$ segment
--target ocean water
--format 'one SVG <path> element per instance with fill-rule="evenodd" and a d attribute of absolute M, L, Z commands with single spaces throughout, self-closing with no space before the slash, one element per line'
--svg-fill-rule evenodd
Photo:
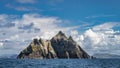
<path fill-rule="evenodd" d="M 43 60 L 37 59 L 21 59 L 23 60 L 19 59 L 0 59 L 0 68 L 120 68 L 120 59 L 47 59 Z"/>

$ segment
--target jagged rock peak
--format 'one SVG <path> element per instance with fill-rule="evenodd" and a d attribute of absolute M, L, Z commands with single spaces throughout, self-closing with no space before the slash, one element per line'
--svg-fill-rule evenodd
<path fill-rule="evenodd" d="M 36 37 L 33 41 L 33 43 L 39 45 L 40 44 L 38 39 Z"/>
<path fill-rule="evenodd" d="M 79 58 L 77 59 L 83 58 L 87 58 L 85 59 L 92 57 L 88 55 L 73 39 L 71 35 L 68 39 L 66 36 L 62 31 L 59 31 L 57 35 L 55 36 L 50 40 L 42 40 L 41 38 L 39 39 L 35 39 L 31 42 L 29 46 L 20 52 L 20 54 L 16 57 L 20 59 L 25 58 L 36 58 L 45 59 L 49 59 L 54 58 L 52 59 L 57 58 Z"/>
<path fill-rule="evenodd" d="M 57 39 L 63 39 L 67 40 L 68 39 L 65 34 L 61 31 L 59 31 L 57 35 L 52 38 Z"/>
<path fill-rule="evenodd" d="M 72 36 L 69 36 L 68 40 L 73 41 L 71 42 L 75 42 L 75 41 Z"/>
<path fill-rule="evenodd" d="M 44 42 L 44 41 L 41 37 L 39 40 L 40 43 Z"/>
<path fill-rule="evenodd" d="M 69 40 L 73 40 L 72 36 L 69 36 L 68 40 L 69 38 Z"/>
<path fill-rule="evenodd" d="M 63 35 L 65 34 L 61 31 L 59 31 L 58 33 L 59 35 Z"/>
<path fill-rule="evenodd" d="M 56 36 L 65 36 L 65 34 L 61 31 L 60 30 Z"/>
<path fill-rule="evenodd" d="M 72 36 L 69 36 L 68 40 L 72 42 L 77 43 L 73 40 Z"/>

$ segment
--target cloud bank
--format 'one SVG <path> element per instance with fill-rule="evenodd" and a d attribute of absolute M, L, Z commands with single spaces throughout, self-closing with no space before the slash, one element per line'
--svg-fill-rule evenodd
<path fill-rule="evenodd" d="M 25 14 L 21 16 L 9 15 L 5 14 L 1 14 L 0 17 L 0 56 L 7 54 L 17 54 L 23 49 L 28 46 L 30 42 L 31 42 L 33 38 L 40 38 L 40 37 L 44 39 L 50 39 L 60 30 L 61 30 L 67 34 L 67 36 L 72 35 L 76 42 L 90 54 L 99 53 L 111 53 L 120 54 L 120 30 L 116 30 L 114 29 L 119 27 L 120 27 L 120 26 L 119 22 L 106 22 L 102 24 L 96 25 L 89 29 L 87 29 L 83 32 L 82 33 L 77 29 L 81 27 L 79 26 L 63 27 L 62 24 L 63 26 L 66 22 L 66 21 L 61 19 L 57 17 L 44 16 L 39 14 Z"/>
<path fill-rule="evenodd" d="M 60 19 L 57 17 L 53 17 L 45 16 L 38 14 L 24 14 L 22 17 L 18 16 L 11 15 L 1 14 L 0 17 L 0 34 L 1 32 L 0 37 L 0 55 L 9 54 L 16 54 L 26 47 L 31 42 L 33 38 L 37 38 L 40 37 L 44 39 L 50 39 L 60 30 L 62 30 L 64 32 L 68 33 L 68 32 L 77 28 L 79 27 L 77 26 L 67 27 L 63 27 L 60 25 L 65 23 L 65 21 Z"/>
<path fill-rule="evenodd" d="M 120 49 L 119 51 L 120 45 L 120 40 L 119 42 L 120 38 L 120 30 L 114 30 L 114 28 L 119 27 L 120 27 L 120 26 L 119 22 L 106 22 L 106 23 L 94 26 L 90 29 L 86 30 L 83 34 L 84 35 L 79 35 L 77 32 L 75 37 L 75 35 L 73 35 L 74 39 L 76 39 L 77 42 L 82 45 L 82 47 L 86 49 L 86 50 L 92 54 L 97 53 L 107 53 L 120 54 Z"/>

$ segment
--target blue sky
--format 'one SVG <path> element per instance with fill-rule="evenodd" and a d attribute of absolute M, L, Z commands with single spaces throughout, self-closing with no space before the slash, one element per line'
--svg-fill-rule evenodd
<path fill-rule="evenodd" d="M 26 1 L 22 0 L 23 2 L 22 2 L 18 0 L 13 0 L 13 2 L 12 2 L 9 0 L 3 0 L 3 2 L 2 0 L 0 4 L 1 8 L 0 6 L 1 9 L 0 13 L 1 13 L 20 15 L 27 13 L 38 13 L 43 15 L 52 16 L 56 16 L 62 19 L 65 19 L 77 22 L 80 20 L 89 22 L 90 21 L 96 21 L 96 20 L 101 22 L 104 21 L 120 21 L 119 18 L 120 14 L 119 10 L 120 11 L 119 5 L 120 1 L 118 0 L 73 0 L 75 1 L 71 0 L 33 0 L 35 1 L 30 0 Z M 89 18 L 89 19 L 87 18 L 88 16 Z"/>
<path fill-rule="evenodd" d="M 120 1 L 118 0 L 70 0 L 2 0 L 0 3 L 0 51 L 0 56 L 5 55 L 17 54 L 23 49 L 28 46 L 28 45 L 32 40 L 33 38 L 38 37 L 36 38 L 41 37 L 44 39 L 49 39 L 55 35 L 59 30 L 61 30 L 67 34 L 67 36 L 72 35 L 76 42 L 89 53 L 92 55 L 92 54 L 97 53 L 108 53 L 119 54 L 120 56 L 120 40 L 120 14 L 120 10 L 119 5 L 120 7 Z"/>

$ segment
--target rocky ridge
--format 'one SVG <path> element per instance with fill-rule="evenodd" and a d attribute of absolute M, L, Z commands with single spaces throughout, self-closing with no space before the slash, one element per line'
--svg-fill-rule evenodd
<path fill-rule="evenodd" d="M 22 51 L 20 53 L 17 57 L 18 59 L 29 58 L 33 58 L 44 59 L 48 59 L 63 58 L 68 58 L 66 59 L 71 58 L 77 58 L 81 59 L 82 58 L 87 58 L 85 59 L 90 58 L 92 57 L 90 56 L 76 43 L 71 36 L 68 38 L 66 36 L 62 31 L 58 31 L 60 32 L 50 40 L 47 40 L 45 41 L 40 38 L 41 39 L 35 39 L 31 42 L 29 46 Z"/>

